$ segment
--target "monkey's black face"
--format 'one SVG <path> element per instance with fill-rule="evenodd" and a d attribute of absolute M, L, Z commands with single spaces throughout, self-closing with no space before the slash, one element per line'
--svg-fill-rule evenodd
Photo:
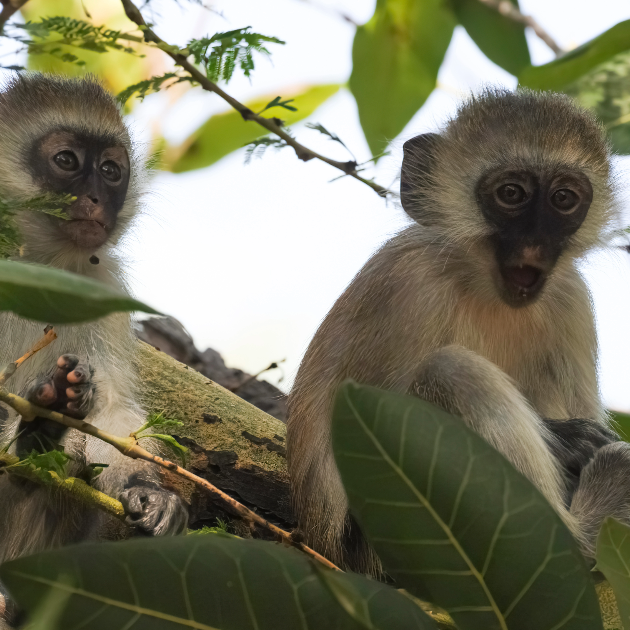
<path fill-rule="evenodd" d="M 523 306 L 535 300 L 538 296 L 568 240 L 579 228 L 586 216 L 593 197 L 593 191 L 589 179 L 579 171 L 567 169 L 559 169 L 552 171 L 520 170 L 495 171 L 481 178 L 477 191 L 477 199 L 483 215 L 495 230 L 491 238 L 497 264 L 496 282 L 502 298 L 511 306 Z"/>
<path fill-rule="evenodd" d="M 124 204 L 130 177 L 130 163 L 126 149 L 113 138 L 94 136 L 66 130 L 57 130 L 34 142 L 29 159 L 29 166 L 34 179 L 44 191 L 62 194 L 71 194 L 78 199 L 65 209 L 71 220 L 55 219 L 57 230 L 77 246 L 92 252 L 106 242 L 115 227 L 118 215 Z"/>

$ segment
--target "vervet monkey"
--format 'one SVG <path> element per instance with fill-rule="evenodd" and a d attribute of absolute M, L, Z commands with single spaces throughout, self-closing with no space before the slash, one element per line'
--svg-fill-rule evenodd
<path fill-rule="evenodd" d="M 21 260 L 46 265 L 78 273 L 126 291 L 126 268 L 115 248 L 138 212 L 144 170 L 114 99 L 92 78 L 79 80 L 27 74 L 11 80 L 0 92 L 0 196 L 4 199 L 26 200 L 48 193 L 71 194 L 77 199 L 65 209 L 69 220 L 39 212 L 23 211 L 16 216 L 23 244 Z M 125 436 L 145 423 L 147 413 L 140 407 L 133 361 L 137 344 L 128 314 L 118 313 L 90 323 L 56 327 L 58 340 L 27 361 L 8 382 L 9 390 L 26 394 L 31 401 L 79 417 L 114 434 Z M 0 444 L 7 444 L 19 436 L 12 446 L 20 455 L 61 443 L 73 459 L 73 474 L 80 474 L 90 462 L 110 464 L 93 482 L 98 489 L 121 500 L 129 513 L 128 521 L 139 531 L 156 536 L 184 532 L 188 520 L 186 507 L 177 495 L 162 488 L 156 471 L 151 465 L 124 457 L 101 441 L 58 426 L 41 418 L 26 424 L 11 410 L 3 407 L 0 422 Z M 0 562 L 97 535 L 99 516 L 65 497 L 4 473 L 0 478 Z M 19 357 L 43 335 L 43 324 L 27 321 L 7 312 L 0 315 L 0 364 L 5 365 Z"/>
<path fill-rule="evenodd" d="M 592 556 L 599 525 L 608 514 L 630 524 L 630 447 L 611 432 L 599 395 L 596 371 L 597 345 L 591 297 L 575 263 L 591 249 L 606 243 L 606 234 L 617 216 L 609 148 L 602 125 L 564 95 L 489 89 L 465 102 L 439 134 L 424 134 L 405 142 L 401 179 L 401 204 L 414 223 L 390 240 L 367 262 L 329 312 L 307 350 L 289 398 L 288 461 L 295 510 L 306 541 L 334 562 L 358 571 L 378 572 L 378 561 L 348 514 L 348 504 L 333 457 L 330 435 L 332 404 L 339 385 L 346 378 L 393 391 L 417 395 L 458 415 L 538 487 L 577 537 L 586 556 Z"/>

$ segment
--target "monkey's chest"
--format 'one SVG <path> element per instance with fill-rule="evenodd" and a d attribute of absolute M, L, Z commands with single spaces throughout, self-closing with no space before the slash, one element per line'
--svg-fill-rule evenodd
<path fill-rule="evenodd" d="M 557 418 L 569 417 L 574 406 L 571 379 L 567 379 L 567 366 L 571 361 L 566 355 L 566 349 L 558 346 L 558 340 L 552 336 L 546 323 L 515 309 L 507 313 L 498 313 L 487 310 L 468 308 L 460 311 L 456 317 L 453 329 L 453 343 L 463 346 L 483 356 L 499 367 L 514 380 L 517 387 L 535 409 L 544 417 Z"/>

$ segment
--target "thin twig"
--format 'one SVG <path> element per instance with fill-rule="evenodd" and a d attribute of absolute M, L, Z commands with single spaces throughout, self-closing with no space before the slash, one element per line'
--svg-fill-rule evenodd
<path fill-rule="evenodd" d="M 12 363 L 6 366 L 0 373 L 0 386 L 2 386 L 15 372 L 20 365 L 36 353 L 48 345 L 58 337 L 53 327 L 49 326 L 44 329 L 45 336 L 21 357 Z"/>
<path fill-rule="evenodd" d="M 31 420 L 37 417 L 43 417 L 67 427 L 97 438 L 111 445 L 124 455 L 133 458 L 153 463 L 191 481 L 205 489 L 228 505 L 234 513 L 247 522 L 256 524 L 270 531 L 286 544 L 296 547 L 328 567 L 339 570 L 335 565 L 312 549 L 294 539 L 290 533 L 279 528 L 241 504 L 206 480 L 188 471 L 176 464 L 151 453 L 140 446 L 136 438 L 131 436 L 124 438 L 116 436 L 100 429 L 84 421 L 66 416 L 58 412 L 35 405 L 23 398 L 7 391 L 4 387 L 0 386 L 0 400 L 9 405 L 20 414 L 25 421 Z M 34 348 L 40 349 L 52 341 L 44 338 Z M 31 350 L 19 361 L 23 362 L 38 350 Z M 12 364 L 18 367 L 17 361 Z"/>
<path fill-rule="evenodd" d="M 485 5 L 497 11 L 506 18 L 531 28 L 538 37 L 553 51 L 556 56 L 560 56 L 565 52 L 545 30 L 540 25 L 532 16 L 525 15 L 519 11 L 517 7 L 509 0 L 478 0 Z"/>
<path fill-rule="evenodd" d="M 0 35 L 2 32 L 3 28 L 6 23 L 21 7 L 25 5 L 28 0 L 2 0 L 2 11 L 0 11 Z"/>
<path fill-rule="evenodd" d="M 245 121 L 254 121 L 268 131 L 278 136 L 294 149 L 298 158 L 303 161 L 318 159 L 340 170 L 345 174 L 367 185 L 383 198 L 393 193 L 388 189 L 360 176 L 356 170 L 356 165 L 354 161 L 343 162 L 331 159 L 316 152 L 299 143 L 278 124 L 277 119 L 264 117 L 256 113 L 224 91 L 220 87 L 210 80 L 175 47 L 166 43 L 149 28 L 139 10 L 130 0 L 121 0 L 127 17 L 141 28 L 146 42 L 154 44 L 173 59 L 175 63 L 185 70 L 202 88 L 219 96 L 241 115 Z"/>

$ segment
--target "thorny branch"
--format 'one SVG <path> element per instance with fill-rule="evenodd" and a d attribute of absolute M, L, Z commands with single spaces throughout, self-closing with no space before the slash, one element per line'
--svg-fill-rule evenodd
<path fill-rule="evenodd" d="M 554 53 L 557 57 L 561 55 L 565 52 L 555 41 L 536 21 L 532 16 L 525 15 L 509 0 L 479 0 L 480 2 L 497 11 L 506 18 L 531 28 L 534 32 Z"/>
<path fill-rule="evenodd" d="M 158 36 L 147 25 L 138 8 L 129 0 L 121 0 L 127 17 L 142 29 L 145 41 L 156 45 L 174 60 L 176 64 L 185 70 L 202 88 L 219 96 L 233 108 L 240 113 L 245 121 L 253 121 L 283 140 L 294 149 L 298 158 L 303 161 L 318 159 L 340 170 L 346 175 L 358 180 L 367 185 L 383 198 L 393 193 L 388 189 L 360 176 L 356 170 L 357 164 L 353 161 L 342 162 L 328 158 L 304 146 L 283 129 L 278 119 L 264 117 L 254 112 L 224 91 L 217 85 L 211 81 L 176 47 L 168 44 Z"/>
<path fill-rule="evenodd" d="M 29 358 L 39 350 L 55 340 L 56 334 L 51 330 L 47 330 L 46 336 L 22 357 L 0 372 L 0 400 L 9 405 L 21 415 L 24 421 L 31 421 L 37 417 L 46 418 L 64 426 L 97 438 L 113 446 L 125 456 L 153 463 L 191 481 L 205 489 L 228 505 L 233 513 L 248 523 L 258 525 L 270 531 L 286 544 L 296 547 L 328 567 L 339 570 L 335 565 L 315 551 L 293 538 L 291 534 L 279 528 L 241 504 L 209 482 L 174 463 L 151 453 L 138 445 L 137 439 L 132 435 L 125 438 L 119 437 L 102 430 L 84 421 L 68 417 L 58 412 L 35 405 L 23 398 L 13 394 L 4 388 L 4 382 L 15 372 L 19 365 Z M 110 512 L 112 506 L 104 506 Z M 62 481 L 58 486 L 64 486 Z"/>

